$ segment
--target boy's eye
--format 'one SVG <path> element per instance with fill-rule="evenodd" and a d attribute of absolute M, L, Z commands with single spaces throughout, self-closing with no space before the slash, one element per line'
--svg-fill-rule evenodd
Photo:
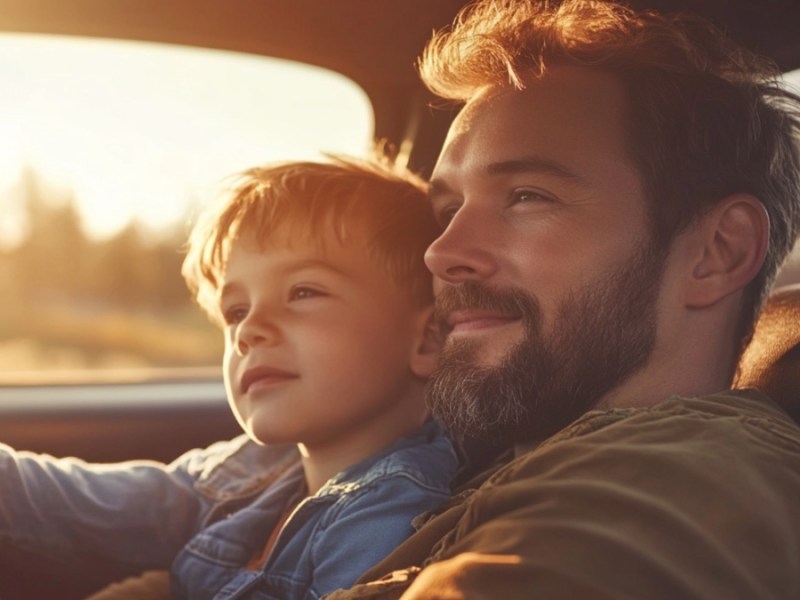
<path fill-rule="evenodd" d="M 224 322 L 228 325 L 235 325 L 239 323 L 245 319 L 248 311 L 245 307 L 234 307 L 223 311 L 223 316 Z"/>
<path fill-rule="evenodd" d="M 317 289 L 304 285 L 296 285 L 291 288 L 289 294 L 289 301 L 302 300 L 317 297 L 324 296 L 324 293 Z"/>
<path fill-rule="evenodd" d="M 444 229 L 452 220 L 459 209 L 459 205 L 449 205 L 435 211 L 435 218 L 438 224 Z"/>

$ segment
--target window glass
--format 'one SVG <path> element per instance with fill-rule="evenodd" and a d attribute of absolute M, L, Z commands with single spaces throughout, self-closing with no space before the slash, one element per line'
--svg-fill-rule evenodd
<path fill-rule="evenodd" d="M 13 381 L 32 374 L 119 370 L 218 365 L 222 338 L 193 304 L 180 276 L 181 248 L 197 208 L 217 197 L 230 176 L 252 166 L 276 160 L 321 158 L 323 151 L 362 156 L 372 139 L 373 119 L 368 97 L 353 82 L 337 74 L 306 65 L 234 53 L 154 44 L 19 34 L 1 34 L 0 43 L 0 261 L 0 378 Z"/>

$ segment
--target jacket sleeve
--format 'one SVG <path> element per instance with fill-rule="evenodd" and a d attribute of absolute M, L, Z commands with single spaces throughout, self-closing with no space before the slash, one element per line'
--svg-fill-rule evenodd
<path fill-rule="evenodd" d="M 5 552 L 18 552 L 41 562 L 43 575 L 48 563 L 76 569 L 107 564 L 117 574 L 136 573 L 145 569 L 168 567 L 175 554 L 197 526 L 206 506 L 193 487 L 205 463 L 203 450 L 190 452 L 169 465 L 148 461 L 135 461 L 113 464 L 90 464 L 75 458 L 55 458 L 50 456 L 18 451 L 0 443 L 0 547 Z"/>
<path fill-rule="evenodd" d="M 732 599 L 800 597 L 800 515 L 795 507 L 800 494 L 800 438 L 797 428 L 762 419 L 694 417 L 677 412 L 671 418 L 646 413 L 579 438 L 552 443 L 517 461 L 477 497 L 452 535 L 455 540 L 437 562 L 422 570 L 402 600 L 571 598 Z"/>
<path fill-rule="evenodd" d="M 450 496 L 446 486 L 434 488 L 428 487 L 413 479 L 398 474 L 386 479 L 381 479 L 359 491 L 358 495 L 342 505 L 341 510 L 332 512 L 326 526 L 317 533 L 312 541 L 312 564 L 310 568 L 312 579 L 307 598 L 316 599 L 337 589 L 351 586 L 363 572 L 379 562 L 414 531 L 412 524 L 414 517 L 436 508 Z"/>

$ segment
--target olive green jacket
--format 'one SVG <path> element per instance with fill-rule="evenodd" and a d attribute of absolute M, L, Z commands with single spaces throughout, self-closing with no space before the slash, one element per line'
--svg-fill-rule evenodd
<path fill-rule="evenodd" d="M 594 598 L 748 600 L 800 599 L 800 428 L 769 399 L 751 390 L 693 398 L 672 397 L 652 407 L 590 412 L 554 437 L 482 478 L 477 490 L 463 490 L 442 512 L 432 517 L 388 558 L 365 574 L 354 588 L 333 593 L 328 599 L 398 598 L 414 583 L 404 600 L 485 599 L 497 600 Z"/>

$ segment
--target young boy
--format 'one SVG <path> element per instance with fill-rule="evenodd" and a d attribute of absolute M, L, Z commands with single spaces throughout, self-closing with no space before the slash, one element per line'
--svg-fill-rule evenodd
<path fill-rule="evenodd" d="M 454 450 L 438 424 L 428 420 L 423 395 L 425 381 L 437 364 L 438 337 L 430 325 L 432 300 L 431 279 L 423 264 L 423 253 L 437 233 L 422 184 L 408 174 L 401 175 L 380 164 L 337 159 L 329 164 L 293 163 L 249 170 L 229 200 L 194 230 L 182 272 L 201 306 L 222 326 L 225 337 L 224 376 L 231 407 L 247 435 L 184 455 L 169 466 L 141 462 L 98 466 L 0 449 L 0 538 L 37 557 L 83 568 L 104 568 L 118 577 L 171 565 L 172 595 L 187 598 L 316 598 L 349 584 L 412 533 L 412 519 L 446 500 L 457 463 Z"/>

